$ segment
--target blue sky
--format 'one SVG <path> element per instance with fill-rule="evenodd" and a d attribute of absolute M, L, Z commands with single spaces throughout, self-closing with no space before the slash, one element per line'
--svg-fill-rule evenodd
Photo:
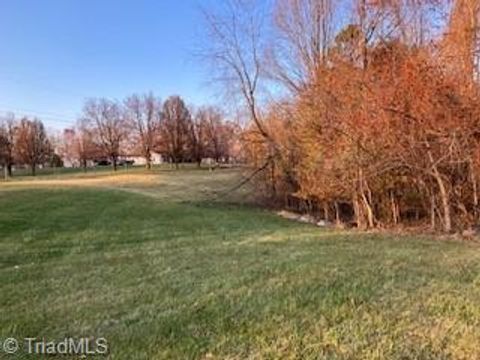
<path fill-rule="evenodd" d="M 202 63 L 194 55 L 201 39 L 203 20 L 199 7 L 199 0 L 0 0 L 0 115 L 10 110 L 20 115 L 37 115 L 50 127 L 63 128 L 74 122 L 80 114 L 84 100 L 89 97 L 107 97 L 121 99 L 134 92 L 153 91 L 163 99 L 172 94 L 181 94 L 187 103 L 198 104 L 213 102 L 213 92 L 206 83 L 207 74 Z M 211 0 L 210 5 L 215 7 L 215 2 Z"/>

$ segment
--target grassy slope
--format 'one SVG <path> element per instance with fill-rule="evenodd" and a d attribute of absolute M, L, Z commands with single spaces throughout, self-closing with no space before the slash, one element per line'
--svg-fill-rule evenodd
<path fill-rule="evenodd" d="M 84 186 L 66 179 L 3 184 L 0 199 L 0 339 L 8 336 L 59 339 L 69 336 L 103 336 L 109 340 L 112 359 L 211 358 L 284 358 L 397 359 L 480 358 L 480 254 L 478 246 L 416 238 L 396 238 L 377 235 L 331 232 L 287 221 L 261 210 L 225 201 L 206 202 L 212 192 L 226 187 L 236 177 L 232 171 L 206 172 L 187 170 L 179 172 L 159 171 L 150 176 L 138 172 L 114 176 L 103 174 Z"/>

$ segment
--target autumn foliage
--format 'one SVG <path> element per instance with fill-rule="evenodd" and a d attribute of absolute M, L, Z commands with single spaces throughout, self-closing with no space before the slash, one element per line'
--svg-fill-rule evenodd
<path fill-rule="evenodd" d="M 480 112 L 477 52 L 477 20 L 480 7 L 478 1 L 461 1 L 449 2 L 433 1 L 353 2 L 356 22 L 335 29 L 335 6 L 341 2 L 302 0 L 278 1 L 285 14 L 302 14 L 302 29 L 281 17 L 282 54 L 290 47 L 290 54 L 306 54 L 289 60 L 287 68 L 282 66 L 282 55 L 273 62 L 277 80 L 287 85 L 289 96 L 263 109 L 262 124 L 267 130 L 267 137 L 252 124 L 243 136 L 250 162 L 257 168 L 264 165 L 265 169 L 256 179 L 259 186 L 274 202 L 287 205 L 292 197 L 305 204 L 302 209 L 338 223 L 349 223 L 362 228 L 424 224 L 448 232 L 477 225 L 479 214 L 478 183 L 480 176 Z M 299 30 L 315 31 L 315 26 L 304 26 L 307 21 L 323 22 L 331 32 L 303 33 Z M 304 15 L 313 9 L 319 12 L 310 18 Z M 417 21 L 407 21 L 407 15 L 416 16 Z M 299 71 L 291 72 L 296 60 Z"/>

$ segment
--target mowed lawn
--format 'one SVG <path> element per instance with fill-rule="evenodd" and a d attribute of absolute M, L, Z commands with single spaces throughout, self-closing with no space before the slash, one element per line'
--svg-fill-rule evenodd
<path fill-rule="evenodd" d="M 112 359 L 480 359 L 480 245 L 416 237 L 400 237 L 343 231 L 331 231 L 283 219 L 268 211 L 249 205 L 247 190 L 220 198 L 214 196 L 234 184 L 239 176 L 236 170 L 197 171 L 190 169 L 175 171 L 160 169 L 149 174 L 141 170 L 123 171 L 116 175 L 106 172 L 91 175 L 72 174 L 25 179 L 0 184 L 0 339 L 34 337 L 52 340 L 68 337 L 106 337 Z M 30 358 L 21 351 L 16 355 L 6 355 L 0 350 L 0 359 Z"/>

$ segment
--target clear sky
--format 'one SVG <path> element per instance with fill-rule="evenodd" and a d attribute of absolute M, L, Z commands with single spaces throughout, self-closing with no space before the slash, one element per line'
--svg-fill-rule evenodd
<path fill-rule="evenodd" d="M 0 116 L 10 110 L 19 115 L 39 116 L 48 127 L 63 128 L 74 122 L 80 114 L 84 100 L 89 97 L 106 97 L 120 99 L 131 93 L 152 91 L 163 99 L 172 94 L 179 94 L 192 104 L 212 103 L 214 93 L 206 83 L 206 74 L 204 66 L 194 54 L 198 48 L 203 22 L 198 0 L 0 0 Z M 215 1 L 211 0 L 208 6 L 215 6 Z"/>

